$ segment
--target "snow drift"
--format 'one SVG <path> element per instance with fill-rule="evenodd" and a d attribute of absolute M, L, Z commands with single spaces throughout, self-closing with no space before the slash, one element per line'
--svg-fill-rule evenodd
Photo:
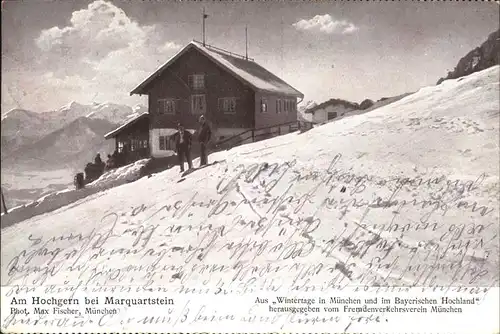
<path fill-rule="evenodd" d="M 327 292 L 344 285 L 381 286 L 493 286 L 498 284 L 499 186 L 499 70 L 497 66 L 458 80 L 449 80 L 436 87 L 428 87 L 370 113 L 342 119 L 300 134 L 295 133 L 213 154 L 208 159 L 219 163 L 195 171 L 181 179 L 176 168 L 95 195 L 83 201 L 2 229 L 2 285 L 24 284 L 35 285 L 62 284 L 67 280 L 76 285 L 130 285 L 147 287 L 148 291 L 170 291 L 198 293 L 224 292 L 230 294 L 278 289 L 293 293 Z"/>

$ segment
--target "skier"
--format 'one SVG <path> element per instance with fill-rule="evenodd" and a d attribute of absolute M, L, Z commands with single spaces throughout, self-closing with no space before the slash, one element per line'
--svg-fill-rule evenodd
<path fill-rule="evenodd" d="M 183 159 L 186 158 L 189 168 L 192 169 L 192 163 L 190 155 L 192 137 L 188 130 L 187 132 L 179 122 L 178 127 L 178 132 L 174 135 L 174 139 L 176 143 L 176 149 L 179 161 L 180 169 L 181 172 L 184 172 L 184 163 Z"/>
<path fill-rule="evenodd" d="M 201 125 L 199 130 L 198 139 L 200 143 L 201 148 L 200 155 L 200 167 L 204 165 L 208 164 L 207 151 L 207 145 L 211 138 L 211 131 L 210 127 L 206 121 L 204 115 L 200 116 L 199 121 Z"/>

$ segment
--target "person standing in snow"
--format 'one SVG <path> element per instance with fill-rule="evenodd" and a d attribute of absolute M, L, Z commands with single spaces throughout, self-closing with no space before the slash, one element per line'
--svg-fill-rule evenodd
<path fill-rule="evenodd" d="M 200 167 L 205 165 L 208 164 L 207 151 L 207 145 L 211 138 L 211 131 L 210 127 L 206 121 L 204 116 L 202 115 L 199 120 L 201 126 L 200 127 L 198 135 L 198 139 L 200 143 L 201 148 L 200 153 Z"/>
<path fill-rule="evenodd" d="M 178 133 L 174 134 L 174 138 L 176 145 L 176 149 L 179 161 L 180 168 L 181 172 L 184 172 L 184 163 L 183 159 L 186 158 L 189 168 L 192 169 L 192 164 L 190 156 L 190 152 L 192 139 L 192 137 L 188 130 L 187 132 L 181 124 L 178 124 Z"/>
<path fill-rule="evenodd" d="M 97 153 L 96 158 L 95 156 L 94 162 L 96 166 L 101 166 L 103 162 L 102 161 L 99 153 Z"/>
<path fill-rule="evenodd" d="M 112 155 L 108 154 L 108 158 L 105 165 L 105 170 L 110 170 L 114 168 L 115 168 L 115 163 L 114 159 Z"/>

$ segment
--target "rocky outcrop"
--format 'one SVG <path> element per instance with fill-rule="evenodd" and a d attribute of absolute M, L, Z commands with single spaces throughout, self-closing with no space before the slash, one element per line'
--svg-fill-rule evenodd
<path fill-rule="evenodd" d="M 438 85 L 445 80 L 460 78 L 496 65 L 500 63 L 500 29 L 495 32 L 491 33 L 486 41 L 480 46 L 470 52 L 460 60 L 454 70 L 448 73 L 445 78 L 440 78 L 437 83 Z"/>
<path fill-rule="evenodd" d="M 367 109 L 374 105 L 374 102 L 373 101 L 369 99 L 365 99 L 364 102 L 363 100 L 359 106 L 360 109 L 363 110 Z"/>

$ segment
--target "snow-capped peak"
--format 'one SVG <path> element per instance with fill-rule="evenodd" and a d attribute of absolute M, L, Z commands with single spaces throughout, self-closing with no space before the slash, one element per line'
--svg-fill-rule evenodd
<path fill-rule="evenodd" d="M 128 118 L 129 115 L 134 114 L 134 110 L 130 106 L 124 105 L 120 105 L 115 103 L 109 102 L 103 102 L 105 103 L 94 104 L 89 110 L 85 117 L 92 118 L 105 119 L 113 123 L 121 123 Z"/>
<path fill-rule="evenodd" d="M 22 121 L 28 120 L 34 117 L 36 118 L 36 113 L 33 112 L 25 109 L 17 108 L 15 108 L 10 110 L 3 115 L 2 114 L 1 120 L 9 119 L 13 118 L 18 119 Z"/>
<path fill-rule="evenodd" d="M 59 109 L 60 110 L 71 110 L 76 108 L 83 107 L 83 105 L 75 101 L 71 101 L 71 102 L 64 106 Z"/>

